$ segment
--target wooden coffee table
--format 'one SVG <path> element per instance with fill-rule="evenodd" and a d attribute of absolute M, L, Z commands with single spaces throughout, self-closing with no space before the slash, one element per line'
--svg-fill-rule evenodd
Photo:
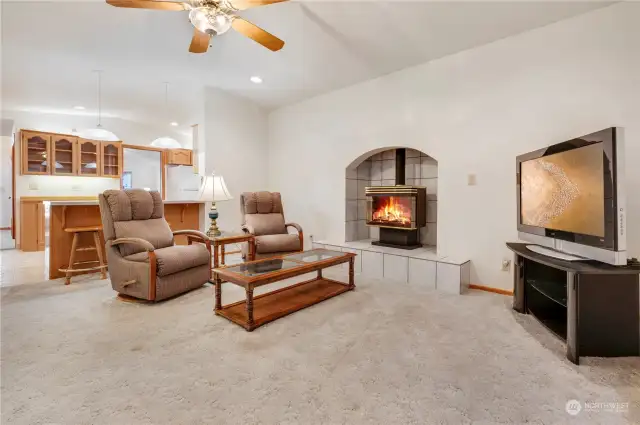
<path fill-rule="evenodd" d="M 335 296 L 354 289 L 354 258 L 357 254 L 319 249 L 308 251 L 265 259 L 214 269 L 215 297 L 215 314 L 226 318 L 250 331 L 262 325 Z M 254 297 L 254 288 L 315 271 L 317 271 L 316 278 Z M 221 298 L 221 279 L 245 288 L 246 300 L 223 306 Z M 349 283 L 340 282 L 322 277 L 322 269 L 349 262 Z"/>

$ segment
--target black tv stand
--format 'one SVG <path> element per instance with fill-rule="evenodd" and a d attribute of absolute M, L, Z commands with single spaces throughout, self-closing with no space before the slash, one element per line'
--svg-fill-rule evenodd
<path fill-rule="evenodd" d="M 531 251 L 522 243 L 507 243 L 507 247 L 515 253 L 514 270 L 514 292 L 513 307 L 517 312 L 532 315 L 561 340 L 566 342 L 568 360 L 579 365 L 579 356 L 617 357 L 622 356 L 640 356 L 640 290 L 639 283 L 640 267 L 621 266 L 617 267 L 595 261 L 568 261 L 554 258 Z"/>

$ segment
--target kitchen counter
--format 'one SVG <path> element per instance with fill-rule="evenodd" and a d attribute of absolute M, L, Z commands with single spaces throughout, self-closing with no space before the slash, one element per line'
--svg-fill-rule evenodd
<path fill-rule="evenodd" d="M 100 213 L 97 199 L 58 199 L 48 201 L 44 199 L 39 202 L 50 202 L 49 242 L 49 279 L 55 279 L 64 277 L 64 273 L 60 272 L 59 268 L 66 268 L 69 261 L 73 234 L 65 231 L 66 228 L 76 227 L 97 226 L 102 226 Z M 164 216 L 172 231 L 183 230 L 203 230 L 201 225 L 204 221 L 204 201 L 181 201 L 164 201 Z M 76 256 L 76 261 L 89 261 L 97 259 L 97 253 L 93 251 L 79 251 Z M 92 241 L 82 238 L 88 238 L 90 234 L 81 234 L 79 243 L 80 247 L 90 245 Z M 175 243 L 181 245 L 187 245 L 187 236 L 175 236 Z M 101 246 L 103 250 L 105 246 L 104 234 L 100 231 Z"/>
<path fill-rule="evenodd" d="M 98 200 L 56 200 L 52 201 L 44 201 L 49 202 L 51 206 L 65 206 L 88 205 L 98 205 Z M 204 204 L 204 201 L 188 200 L 176 200 L 170 201 L 164 200 L 163 204 L 167 205 L 184 204 Z"/>

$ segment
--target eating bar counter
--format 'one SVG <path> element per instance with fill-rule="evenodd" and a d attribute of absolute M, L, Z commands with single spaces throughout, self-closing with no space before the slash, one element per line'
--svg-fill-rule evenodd
<path fill-rule="evenodd" d="M 26 206 L 30 202 L 42 203 L 46 202 L 50 205 L 48 226 L 49 236 L 48 240 L 49 250 L 49 279 L 55 279 L 65 277 L 65 272 L 58 271 L 68 266 L 73 238 L 73 233 L 64 229 L 82 228 L 102 225 L 98 203 L 97 199 L 90 200 L 86 199 L 79 200 L 75 199 L 63 200 L 29 199 L 25 197 L 21 199 L 21 206 Z M 204 217 L 203 201 L 183 201 L 164 201 L 164 212 L 166 220 L 173 231 L 190 229 L 201 230 Z M 95 250 L 77 251 L 75 262 L 90 262 L 98 259 L 98 254 Z M 80 247 L 94 245 L 90 234 L 80 234 L 78 243 Z M 106 263 L 105 246 L 103 232 L 99 231 L 100 247 L 102 251 L 104 260 Z M 21 224 L 22 232 L 29 233 L 28 226 L 34 227 L 33 221 L 27 220 Z M 175 244 L 187 244 L 186 236 L 176 236 Z M 44 250 L 44 241 L 41 249 L 37 248 L 32 250 Z"/>

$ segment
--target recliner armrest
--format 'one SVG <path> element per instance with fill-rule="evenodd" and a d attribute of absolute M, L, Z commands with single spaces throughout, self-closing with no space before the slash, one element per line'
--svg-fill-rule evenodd
<path fill-rule="evenodd" d="M 174 236 L 177 235 L 185 235 L 200 239 L 204 242 L 209 241 L 209 240 L 208 236 L 204 233 L 196 230 L 178 230 L 172 232 Z"/>
<path fill-rule="evenodd" d="M 297 233 L 302 233 L 302 229 L 300 225 L 296 223 L 285 223 L 285 227 L 293 227 L 299 232 Z"/>
<path fill-rule="evenodd" d="M 304 236 L 303 231 L 300 225 L 296 223 L 285 223 L 285 227 L 293 227 L 297 230 L 300 243 L 300 251 L 304 251 Z"/>
<path fill-rule="evenodd" d="M 195 230 L 178 230 L 172 232 L 174 236 L 177 235 L 183 235 L 187 236 L 188 244 L 191 246 L 192 240 L 197 242 L 204 243 L 208 251 L 211 252 L 211 240 L 205 233 Z"/>
<path fill-rule="evenodd" d="M 127 243 L 137 245 L 141 247 L 148 252 L 153 252 L 155 249 L 153 245 L 149 242 L 140 238 L 120 238 L 110 241 L 111 245 L 116 245 L 123 244 Z"/>

